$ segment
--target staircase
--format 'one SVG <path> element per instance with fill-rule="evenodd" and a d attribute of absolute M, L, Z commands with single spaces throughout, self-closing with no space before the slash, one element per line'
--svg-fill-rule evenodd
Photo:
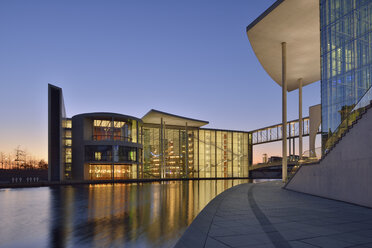
<path fill-rule="evenodd" d="M 363 102 L 358 102 L 347 118 L 331 136 L 331 141 L 324 144 L 326 151 L 322 157 L 317 161 L 304 164 L 299 164 L 298 168 L 294 170 L 285 186 L 286 189 L 304 193 L 347 202 L 369 207 L 372 207 L 372 149 L 372 114 L 371 95 L 362 98 Z"/>
<path fill-rule="evenodd" d="M 308 159 L 298 161 L 298 163 L 294 166 L 292 170 L 288 175 L 287 181 L 285 187 L 286 187 L 291 180 L 295 175 L 301 166 L 318 164 L 324 160 L 327 156 L 339 143 L 343 138 L 363 117 L 367 113 L 368 109 L 372 108 L 372 85 L 361 98 L 347 116 L 330 136 L 324 146 L 324 153 L 319 159 L 315 159 L 311 156 L 308 157 Z M 316 148 L 316 151 L 311 151 L 316 154 L 321 154 L 321 148 Z"/>
<path fill-rule="evenodd" d="M 314 150 L 315 151 L 309 150 L 305 151 L 302 155 L 302 159 L 298 161 L 297 162 L 292 168 L 292 170 L 288 173 L 287 182 L 288 183 L 294 176 L 302 165 L 303 166 L 314 164 L 318 164 L 320 162 L 321 158 L 322 150 L 321 152 L 321 147 L 319 147 Z"/>

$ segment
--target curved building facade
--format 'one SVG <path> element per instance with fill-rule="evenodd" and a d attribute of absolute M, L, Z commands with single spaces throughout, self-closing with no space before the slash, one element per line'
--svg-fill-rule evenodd
<path fill-rule="evenodd" d="M 77 181 L 88 180 L 93 181 L 104 180 L 151 179 L 208 179 L 249 178 L 253 157 L 253 145 L 278 141 L 282 137 L 280 124 L 258 129 L 253 131 L 244 131 L 207 128 L 208 121 L 181 116 L 152 109 L 141 118 L 114 113 L 88 113 L 76 115 L 71 118 L 66 117 L 63 99 L 62 89 L 49 84 L 49 162 L 49 181 L 60 181 L 73 180 Z M 288 130 L 294 130 L 299 121 L 291 120 L 288 126 Z M 294 132 L 289 132 L 289 138 L 293 139 L 299 136 Z M 309 118 L 305 117 L 303 122 L 309 124 Z M 305 137 L 310 132 L 304 132 Z"/>
<path fill-rule="evenodd" d="M 137 179 L 141 170 L 142 162 L 142 144 L 141 137 L 142 121 L 135 117 L 112 113 L 88 113 L 86 114 L 80 114 L 72 117 L 72 154 L 71 179 L 76 180 L 101 180 L 124 179 Z"/>
<path fill-rule="evenodd" d="M 88 113 L 75 115 L 71 118 L 66 118 L 62 89 L 49 84 L 49 161 L 49 181 L 56 181 L 72 180 L 76 181 L 89 180 L 93 181 L 100 180 L 150 179 L 225 178 L 247 178 L 249 174 L 249 166 L 252 162 L 252 136 L 251 132 L 204 128 L 209 122 L 172 114 L 152 109 L 141 118 L 114 113 Z"/>

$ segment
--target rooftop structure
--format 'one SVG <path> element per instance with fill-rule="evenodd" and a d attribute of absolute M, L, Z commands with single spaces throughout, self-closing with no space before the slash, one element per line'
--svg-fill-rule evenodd
<path fill-rule="evenodd" d="M 319 4 L 319 0 L 278 0 L 247 27 L 247 33 L 249 40 L 256 55 L 262 66 L 275 82 L 279 84 L 282 88 L 282 126 L 287 126 L 287 91 L 299 89 L 299 156 L 302 157 L 303 148 L 302 105 L 302 87 L 320 80 L 320 55 Z M 282 157 L 286 158 L 287 154 L 287 130 L 284 129 L 282 139 Z M 282 164 L 283 176 L 282 174 L 283 181 L 287 181 L 287 160 L 283 159 Z"/>
<path fill-rule="evenodd" d="M 320 34 L 319 29 L 320 25 L 319 18 L 319 0 L 277 0 L 274 4 L 247 27 L 247 34 L 254 52 L 262 66 L 276 83 L 282 86 L 282 43 L 285 42 L 287 46 L 286 59 L 287 65 L 286 76 L 287 90 L 292 91 L 299 88 L 299 79 L 302 79 L 302 85 L 304 86 L 320 80 Z"/>
<path fill-rule="evenodd" d="M 166 123 L 168 125 L 179 126 L 183 126 L 187 125 L 193 127 L 200 127 L 208 124 L 210 122 L 206 121 L 198 120 L 186 117 L 176 115 L 152 109 L 142 117 L 142 119 L 145 123 L 152 124 L 159 124 L 162 122 Z"/>
<path fill-rule="evenodd" d="M 254 144 L 260 144 L 280 140 L 282 129 L 280 124 L 253 131 L 241 131 L 205 128 L 209 122 L 172 114 L 152 109 L 141 119 L 131 116 L 113 113 L 88 113 L 75 115 L 71 118 L 66 117 L 64 109 L 62 89 L 49 84 L 49 132 L 50 180 L 54 181 L 75 180 L 106 180 L 187 178 L 249 178 L 249 169 L 252 164 L 253 155 L 252 148 Z M 288 129 L 291 130 L 288 138 L 293 144 L 293 154 L 295 153 L 294 140 L 298 135 L 299 126 L 299 120 L 294 120 L 288 123 Z M 310 118 L 303 118 L 304 133 L 311 136 L 309 129 Z"/>
<path fill-rule="evenodd" d="M 354 108 L 369 90 L 372 84 L 372 2 L 360 0 L 278 0 L 247 27 L 247 35 L 254 51 L 262 66 L 275 82 L 282 87 L 282 126 L 287 125 L 287 92 L 299 89 L 299 120 L 302 120 L 302 87 L 321 80 L 321 110 L 313 107 L 313 114 L 316 114 L 317 124 L 321 119 L 322 133 L 322 151 L 324 155 L 337 141 L 333 136 L 338 133 L 341 123 L 348 119 Z M 287 130 L 283 130 L 282 143 L 282 154 L 284 158 L 287 153 Z M 283 158 L 283 181 L 287 180 L 286 169 L 287 161 Z M 299 139 L 300 157 L 302 154 L 302 128 L 300 128 Z M 314 125 L 312 129 L 318 129 Z"/>

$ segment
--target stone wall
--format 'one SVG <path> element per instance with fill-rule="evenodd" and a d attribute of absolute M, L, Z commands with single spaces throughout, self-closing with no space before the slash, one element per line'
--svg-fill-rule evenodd
<path fill-rule="evenodd" d="M 286 185 L 286 189 L 292 190 L 328 198 L 352 203 L 364 206 L 372 207 L 372 111 L 370 108 L 362 117 L 346 134 L 340 141 L 325 157 L 319 164 L 310 165 L 301 167 L 291 181 Z"/>
<path fill-rule="evenodd" d="M 48 179 L 48 170 L 46 169 L 0 169 L 0 183 L 15 183 L 15 179 L 17 178 L 17 183 L 20 182 L 25 183 L 29 180 L 31 183 L 31 177 L 33 182 L 34 180 L 43 181 L 47 181 Z M 21 182 L 19 179 L 22 178 Z M 28 180 L 26 179 L 29 178 Z"/>

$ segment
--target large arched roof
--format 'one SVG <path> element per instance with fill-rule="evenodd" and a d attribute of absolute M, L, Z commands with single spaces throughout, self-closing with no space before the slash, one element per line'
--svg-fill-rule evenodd
<path fill-rule="evenodd" d="M 282 86 L 282 57 L 281 42 L 287 42 L 287 88 L 289 92 L 298 88 L 298 79 L 301 78 L 304 86 L 320 80 L 320 29 L 319 6 L 319 0 L 277 0 L 274 4 L 247 27 L 247 34 L 252 47 L 258 59 L 263 67 L 275 82 Z"/>

